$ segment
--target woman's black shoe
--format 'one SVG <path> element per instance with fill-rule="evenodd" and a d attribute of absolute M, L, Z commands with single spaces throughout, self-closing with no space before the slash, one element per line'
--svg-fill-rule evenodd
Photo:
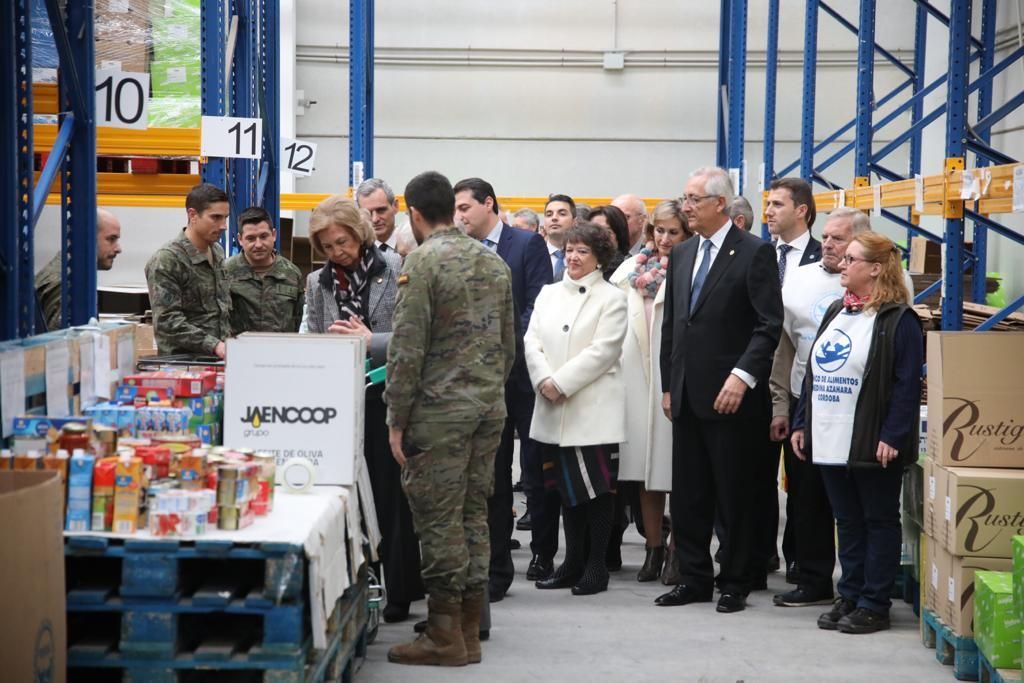
<path fill-rule="evenodd" d="M 659 546 L 657 547 L 647 547 L 645 561 L 637 576 L 638 582 L 648 582 L 657 580 L 661 575 L 665 560 L 665 546 Z"/>
<path fill-rule="evenodd" d="M 582 580 L 577 584 L 572 586 L 571 593 L 578 596 L 587 595 L 591 595 L 606 591 L 608 586 L 608 579 L 606 576 L 603 581 L 590 581 Z"/>
<path fill-rule="evenodd" d="M 382 612 L 382 618 L 387 623 L 396 623 L 406 620 L 409 616 L 410 603 L 388 602 Z"/>
<path fill-rule="evenodd" d="M 535 581 L 535 587 L 539 589 L 560 589 L 571 588 L 580 579 L 579 575 L 563 574 L 557 572 L 548 578 L 541 580 Z"/>

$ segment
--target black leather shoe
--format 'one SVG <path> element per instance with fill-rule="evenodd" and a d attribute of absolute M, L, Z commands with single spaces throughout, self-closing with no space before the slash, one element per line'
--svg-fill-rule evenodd
<path fill-rule="evenodd" d="M 406 620 L 409 616 L 410 603 L 388 602 L 382 612 L 382 618 L 387 623 L 397 623 Z"/>
<path fill-rule="evenodd" d="M 768 573 L 773 573 L 779 570 L 781 567 L 780 559 L 777 554 L 770 558 L 766 569 Z"/>
<path fill-rule="evenodd" d="M 587 582 L 581 581 L 572 587 L 571 592 L 574 595 L 578 596 L 591 595 L 606 591 L 608 586 L 608 580 L 606 577 L 603 581 Z"/>
<path fill-rule="evenodd" d="M 551 589 L 561 589 L 572 588 L 580 578 L 579 575 L 571 575 L 567 574 L 563 576 L 554 576 L 541 580 L 535 582 L 536 588 L 544 590 Z"/>
<path fill-rule="evenodd" d="M 816 591 L 807 587 L 797 587 L 796 589 L 773 596 L 773 602 L 776 606 L 795 607 L 832 604 L 834 599 L 833 591 L 830 589 L 826 591 Z"/>
<path fill-rule="evenodd" d="M 665 558 L 666 550 L 664 546 L 647 547 L 645 561 L 638 573 L 637 578 L 637 582 L 647 582 L 657 580 L 661 575 L 665 562 Z"/>
<path fill-rule="evenodd" d="M 421 633 L 425 632 L 427 625 L 427 620 L 426 619 L 419 621 L 414 624 L 414 632 Z"/>
<path fill-rule="evenodd" d="M 521 549 L 521 542 L 515 538 L 511 538 L 509 544 L 510 550 L 517 550 Z"/>
<path fill-rule="evenodd" d="M 493 584 L 489 584 L 488 589 L 488 598 L 490 603 L 495 603 L 503 600 L 507 591 L 507 588 L 502 588 L 499 586 Z"/>
<path fill-rule="evenodd" d="M 552 561 L 539 555 L 534 555 L 531 561 L 526 574 L 527 580 L 534 581 L 540 581 L 549 578 L 554 570 Z"/>
<path fill-rule="evenodd" d="M 786 582 L 793 585 L 799 585 L 801 581 L 800 570 L 798 565 L 795 561 L 787 563 L 786 574 Z"/>
<path fill-rule="evenodd" d="M 522 517 L 517 520 L 516 525 L 516 529 L 523 531 L 528 531 L 532 530 L 532 522 L 530 514 L 528 510 Z"/>
<path fill-rule="evenodd" d="M 728 593 L 722 593 L 717 604 L 716 611 L 722 613 L 731 613 L 743 611 L 746 605 L 744 596 Z"/>
<path fill-rule="evenodd" d="M 699 591 L 691 587 L 684 584 L 678 584 L 671 591 L 656 598 L 655 603 L 658 606 L 680 606 L 700 602 L 710 602 L 713 596 L 711 591 Z"/>
<path fill-rule="evenodd" d="M 524 491 L 523 482 L 518 480 L 513 486 L 512 491 L 515 493 L 520 493 Z"/>

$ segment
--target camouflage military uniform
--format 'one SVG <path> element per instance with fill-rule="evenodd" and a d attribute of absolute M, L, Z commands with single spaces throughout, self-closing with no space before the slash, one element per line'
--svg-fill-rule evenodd
<path fill-rule="evenodd" d="M 387 387 L 388 425 L 405 428 L 404 441 L 424 453 L 408 457 L 401 478 L 422 547 L 422 577 L 432 599 L 459 603 L 463 593 L 482 590 L 487 580 L 490 554 L 486 503 L 493 487 L 495 457 L 506 415 L 503 389 L 515 358 L 514 311 L 509 270 L 501 258 L 454 227 L 437 231 L 407 257 L 399 281 L 392 339 L 388 351 Z"/>
<path fill-rule="evenodd" d="M 248 331 L 271 332 L 297 332 L 302 318 L 304 302 L 304 279 L 298 267 L 281 255 L 276 255 L 273 266 L 261 276 L 254 271 L 242 252 L 225 261 L 224 270 L 229 284 L 231 299 L 231 331 L 235 335 Z"/>
<path fill-rule="evenodd" d="M 158 350 L 161 355 L 174 354 L 213 354 L 215 347 L 230 335 L 230 293 L 224 271 L 224 252 L 219 244 L 211 245 L 209 254 L 198 251 L 183 232 L 177 238 L 165 244 L 151 257 L 145 269 L 154 319 L 154 329 Z"/>
<path fill-rule="evenodd" d="M 61 288 L 62 284 L 61 271 L 61 255 L 59 252 L 36 276 L 34 282 L 38 303 L 42 310 L 42 315 L 50 332 L 61 328 Z"/>

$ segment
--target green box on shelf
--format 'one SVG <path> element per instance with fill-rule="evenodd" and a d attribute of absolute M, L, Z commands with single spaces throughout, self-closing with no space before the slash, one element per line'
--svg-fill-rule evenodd
<path fill-rule="evenodd" d="M 194 15 L 177 15 L 168 17 L 156 12 L 152 17 L 151 36 L 155 61 L 198 61 L 200 57 L 201 25 L 198 13 Z"/>
<path fill-rule="evenodd" d="M 1012 555 L 1013 593 L 1016 615 L 1024 622 L 1024 535 L 1019 535 L 1012 538 Z"/>
<path fill-rule="evenodd" d="M 994 668 L 1020 668 L 1022 655 L 1021 637 L 1022 633 L 1021 619 L 1015 612 L 1013 601 L 1012 572 L 977 571 L 975 575 L 975 639 L 979 649 Z"/>
<path fill-rule="evenodd" d="M 201 9 L 201 0 L 150 0 L 149 13 L 152 21 L 163 19 L 187 17 L 199 17 Z"/>
<path fill-rule="evenodd" d="M 199 97 L 154 97 L 149 100 L 149 128 L 199 128 L 201 124 L 201 102 Z"/>
<path fill-rule="evenodd" d="M 187 97 L 201 97 L 201 72 L 199 60 L 185 62 L 155 61 L 150 66 L 152 97 L 166 97 L 170 96 Z"/>

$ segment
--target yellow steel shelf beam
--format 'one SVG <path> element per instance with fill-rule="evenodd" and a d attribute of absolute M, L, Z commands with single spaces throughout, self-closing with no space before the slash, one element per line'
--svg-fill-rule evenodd
<path fill-rule="evenodd" d="M 33 83 L 33 110 L 35 114 L 44 115 L 54 115 L 58 113 L 58 86 L 54 83 Z"/>
<path fill-rule="evenodd" d="M 140 130 L 100 127 L 97 131 L 97 154 L 112 156 L 153 156 L 176 157 L 198 157 L 200 152 L 200 129 L 156 128 Z M 53 146 L 57 133 L 57 126 L 53 124 L 34 124 L 34 151 L 39 152 L 48 152 Z"/>

